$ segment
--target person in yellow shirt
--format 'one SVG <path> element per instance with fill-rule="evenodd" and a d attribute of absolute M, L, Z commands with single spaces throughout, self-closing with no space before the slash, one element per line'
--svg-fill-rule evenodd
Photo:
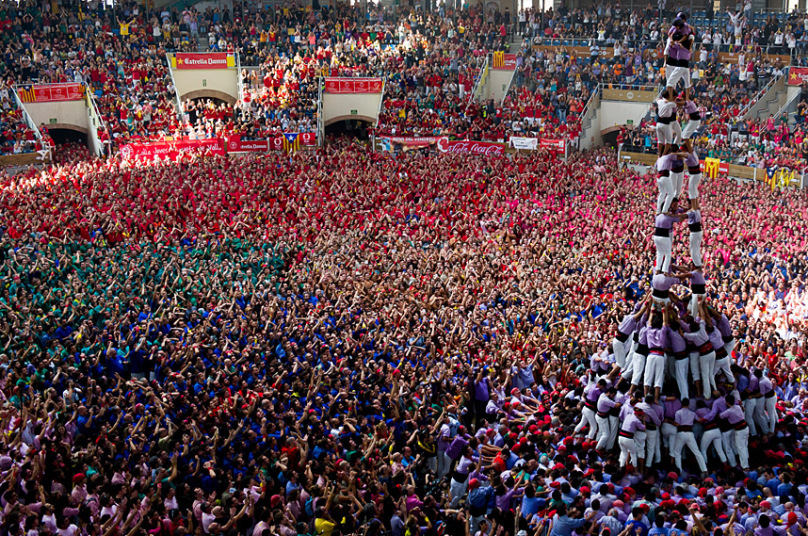
<path fill-rule="evenodd" d="M 336 526 L 336 524 L 329 514 L 326 508 L 318 508 L 315 514 L 314 533 L 318 536 L 331 536 Z"/>

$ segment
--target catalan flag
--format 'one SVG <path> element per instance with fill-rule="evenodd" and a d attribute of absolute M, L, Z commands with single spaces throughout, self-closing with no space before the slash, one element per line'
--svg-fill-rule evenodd
<path fill-rule="evenodd" d="M 766 169 L 768 183 L 772 191 L 776 188 L 777 180 L 777 167 L 770 167 Z"/>
<path fill-rule="evenodd" d="M 300 149 L 300 138 L 298 133 L 283 133 L 283 148 L 284 152 L 288 153 L 295 152 Z"/>
<path fill-rule="evenodd" d="M 36 102 L 36 95 L 33 86 L 29 84 L 25 85 L 22 85 L 17 88 L 18 95 L 21 101 L 25 103 L 31 103 Z"/>
<path fill-rule="evenodd" d="M 499 68 L 504 67 L 505 63 L 505 55 L 504 51 L 498 51 L 493 53 L 492 64 L 493 68 Z"/>

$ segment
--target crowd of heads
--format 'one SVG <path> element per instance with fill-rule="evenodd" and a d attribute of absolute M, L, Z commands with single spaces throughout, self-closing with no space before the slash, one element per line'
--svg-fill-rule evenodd
<path fill-rule="evenodd" d="M 799 535 L 807 530 L 808 378 L 805 374 L 808 321 L 808 200 L 800 190 L 773 190 L 720 177 L 702 181 L 696 140 L 710 121 L 705 82 L 689 83 L 697 33 L 680 15 L 655 45 L 603 61 L 599 53 L 582 59 L 569 49 L 524 48 L 518 55 L 517 83 L 503 102 L 474 102 L 469 95 L 489 50 L 503 49 L 513 33 L 548 32 L 598 32 L 595 42 L 610 39 L 615 29 L 650 24 L 654 14 L 605 6 L 594 12 L 497 14 L 441 7 L 431 14 L 338 8 L 314 13 L 290 4 L 272 12 L 193 10 L 142 13 L 134 3 L 112 11 L 91 4 L 52 16 L 25 3 L 9 27 L 29 37 L 9 46 L 10 80 L 83 80 L 97 96 L 111 143 L 165 136 L 205 138 L 236 132 L 254 138 L 315 125 L 314 78 L 325 73 L 386 76 L 389 92 L 377 131 L 397 135 L 439 134 L 490 140 L 526 132 L 541 136 L 576 135 L 576 119 L 597 83 L 628 84 L 627 71 L 668 86 L 656 103 L 659 162 L 651 172 L 623 166 L 609 148 L 573 153 L 567 160 L 543 150 L 504 155 L 372 151 L 362 142 L 339 138 L 313 150 L 234 157 L 187 155 L 141 165 L 114 157 L 95 159 L 82 146 L 61 146 L 50 166 L 0 174 L 0 525 L 9 536 L 159 536 L 450 535 L 496 536 Z M 163 50 L 196 50 L 203 41 L 213 50 L 241 51 L 246 98 L 232 106 L 211 100 L 185 103 L 177 115 Z"/>
<path fill-rule="evenodd" d="M 650 300 L 654 245 L 649 234 L 654 177 L 619 168 L 610 150 L 575 155 L 564 163 L 545 151 L 505 158 L 411 152 L 395 156 L 368 152 L 362 144 L 339 142 L 322 149 L 283 156 L 188 158 L 146 167 L 93 159 L 77 148 L 57 155 L 63 164 L 2 178 L 2 287 L 0 295 L 4 397 L 4 525 L 11 531 L 138 534 L 163 530 L 204 534 L 434 534 L 500 534 L 622 531 L 625 526 L 737 531 L 773 526 L 797 530 L 805 524 L 803 445 L 808 397 L 802 368 L 808 315 L 804 234 L 808 204 L 799 191 L 773 192 L 719 178 L 700 188 L 705 220 L 703 273 L 708 276 L 709 310 L 728 318 L 736 341 L 731 368 L 764 369 L 778 396 L 774 430 L 751 437 L 749 469 L 722 464 L 708 451 L 708 478 L 703 479 L 695 459 L 649 463 L 642 473 L 578 425 L 588 395 L 607 377 L 622 395 L 632 390 L 615 367 L 614 337 L 623 317 Z M 686 264 L 689 250 L 678 240 L 672 250 L 677 264 Z M 675 381 L 667 377 L 661 397 L 679 397 Z"/>
<path fill-rule="evenodd" d="M 3 14 L 8 40 L 2 66 L 8 84 L 76 82 L 86 83 L 103 117 L 99 137 L 113 151 L 127 142 L 165 139 L 222 137 L 237 133 L 245 138 L 268 138 L 286 132 L 316 132 L 318 79 L 324 76 L 386 76 L 384 104 L 376 132 L 387 135 L 445 135 L 461 138 L 505 139 L 521 135 L 577 138 L 585 104 L 597 87 L 657 86 L 665 82 L 664 32 L 657 9 L 633 9 L 603 4 L 590 9 L 505 12 L 466 6 L 459 10 L 444 6 L 433 12 L 372 7 L 369 11 L 343 6 L 315 11 L 291 2 L 272 9 L 243 8 L 165 9 L 146 12 L 136 2 L 119 2 L 113 9 L 98 2 L 67 4 L 54 13 L 26 2 L 4 5 Z M 743 115 L 769 80 L 782 74 L 788 64 L 804 62 L 800 47 L 807 39 L 804 14 L 757 17 L 744 4 L 729 12 L 700 14 L 694 54 L 699 66 L 694 72 L 694 100 L 709 113 L 696 140 L 698 153 L 756 166 L 784 165 L 802 150 L 802 128 L 751 124 Z M 233 105 L 214 100 L 179 104 L 166 61 L 166 52 L 209 51 L 239 52 L 242 68 L 243 96 Z M 509 95 L 503 100 L 477 104 L 470 95 L 481 75 L 486 54 L 501 49 L 517 54 L 517 68 Z M 10 98 L 4 131 L 6 152 L 37 151 L 35 137 Z M 649 147 L 653 137 L 645 121 L 625 134 L 637 146 Z M 796 40 L 790 60 L 782 61 L 775 53 L 787 54 L 791 40 Z M 739 54 L 729 60 L 720 55 L 729 50 Z"/>

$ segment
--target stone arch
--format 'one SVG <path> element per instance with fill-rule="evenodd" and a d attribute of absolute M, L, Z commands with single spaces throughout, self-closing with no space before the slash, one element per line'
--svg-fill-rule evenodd
<path fill-rule="evenodd" d="M 237 102 L 237 98 L 227 93 L 221 91 L 209 89 L 201 89 L 188 92 L 180 96 L 181 101 L 184 102 L 191 100 L 203 98 L 214 98 L 225 102 L 232 106 Z"/>

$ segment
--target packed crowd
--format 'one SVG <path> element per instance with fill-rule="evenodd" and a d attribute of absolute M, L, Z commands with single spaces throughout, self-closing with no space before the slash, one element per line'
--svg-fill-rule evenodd
<path fill-rule="evenodd" d="M 102 160 L 73 145 L 59 149 L 53 166 L 0 176 L 0 467 L 0 526 L 9 536 L 332 535 L 584 536 L 789 535 L 807 534 L 808 378 L 804 373 L 808 327 L 808 199 L 799 191 L 774 191 L 717 177 L 703 185 L 694 141 L 710 119 L 701 89 L 690 87 L 693 29 L 678 16 L 653 61 L 665 66 L 667 88 L 657 103 L 658 176 L 622 168 L 610 149 L 574 154 L 566 162 L 543 150 L 505 157 L 422 152 L 374 153 L 361 143 L 341 140 L 315 150 L 237 158 L 187 155 L 141 167 L 114 157 Z M 198 137 L 236 131 L 256 137 L 311 121 L 310 78 L 317 68 L 357 74 L 387 73 L 391 96 L 379 128 L 384 132 L 498 136 L 531 129 L 548 135 L 572 131 L 593 84 L 615 74 L 597 59 L 541 52 L 519 55 L 521 79 L 504 104 L 464 102 L 484 54 L 529 25 L 519 17 L 438 11 L 447 26 L 445 37 L 439 20 L 413 15 L 389 25 L 383 12 L 372 11 L 363 26 L 314 20 L 291 8 L 267 22 L 216 11 L 156 14 L 151 37 L 134 6 L 125 6 L 110 43 L 130 42 L 143 50 L 121 69 L 114 60 L 130 48 L 96 49 L 101 87 L 127 87 L 103 103 L 104 115 L 118 113 L 119 140 L 170 133 Z M 147 43 L 188 48 L 206 32 L 212 48 L 243 48 L 261 68 L 243 73 L 249 98 L 233 107 L 210 101 L 185 104 L 181 117 L 169 114 L 165 67 Z M 82 33 L 43 19 L 43 36 L 65 32 L 84 47 Z M 35 10 L 19 18 L 31 32 Z M 324 52 L 346 45 L 341 61 Z M 377 25 L 385 34 L 364 35 L 362 29 Z M 63 65 L 81 65 L 65 51 Z"/>
<path fill-rule="evenodd" d="M 135 2 L 120 2 L 113 11 L 97 3 L 64 6 L 55 14 L 26 3 L 1 6 L 9 33 L 2 69 L 13 83 L 83 81 L 91 88 L 105 123 L 101 137 L 117 147 L 127 142 L 168 137 L 200 138 L 237 132 L 247 138 L 269 137 L 283 131 L 313 132 L 317 122 L 317 76 L 386 76 L 385 100 L 377 131 L 384 134 L 435 135 L 505 139 L 512 135 L 573 136 L 580 130 L 580 115 L 595 86 L 658 85 L 664 82 L 664 53 L 655 11 L 602 5 L 590 11 L 506 12 L 443 8 L 431 13 L 341 7 L 312 12 L 292 3 L 278 10 L 257 10 L 236 5 L 233 12 L 210 7 L 200 12 L 193 7 L 144 13 Z M 755 17 L 745 12 L 723 14 L 699 29 L 699 69 L 693 70 L 699 103 L 711 111 L 718 133 L 705 123 L 705 140 L 699 150 L 733 151 L 736 156 L 761 149 L 723 140 L 720 130 L 724 120 L 737 117 L 781 68 L 764 56 L 766 40 L 779 33 L 797 35 L 798 43 L 803 41 L 803 16 L 782 19 Z M 186 103 L 179 109 L 165 57 L 165 51 L 195 51 L 206 46 L 212 50 L 239 51 L 243 70 L 244 97 L 232 108 L 219 102 Z M 518 67 L 512 91 L 503 102 L 473 103 L 468 96 L 482 72 L 482 62 L 490 51 L 508 49 L 513 32 L 526 37 L 518 53 Z M 722 62 L 718 54 L 724 31 L 736 35 L 736 22 L 748 47 L 738 64 Z M 6 133 L 25 138 L 24 125 L 10 112 Z M 589 54 L 579 55 L 563 37 L 586 37 Z M 28 150 L 30 143 L 16 143 L 18 150 Z M 558 38 L 547 42 L 541 35 Z"/>
<path fill-rule="evenodd" d="M 708 478 L 701 478 L 697 460 L 669 461 L 669 442 L 657 464 L 626 464 L 594 428 L 576 427 L 602 377 L 610 380 L 629 408 L 640 393 L 615 369 L 623 316 L 650 302 L 654 244 L 647 230 L 653 180 L 619 168 L 609 151 L 578 155 L 563 163 L 544 152 L 507 158 L 405 153 L 394 158 L 341 142 L 324 150 L 238 159 L 188 157 L 177 162 L 142 168 L 67 154 L 59 166 L 1 178 L 0 321 L 3 369 L 4 527 L 9 532 L 81 534 L 121 533 L 278 534 L 515 534 L 519 531 L 556 535 L 654 530 L 690 532 L 692 528 L 799 532 L 805 525 L 803 442 L 808 398 L 802 373 L 808 305 L 804 279 L 808 204 L 798 192 L 767 193 L 718 178 L 699 192 L 705 218 L 703 274 L 709 278 L 706 314 L 726 315 L 737 343 L 731 352 L 732 369 L 765 370 L 777 397 L 777 415 L 749 439 L 750 462 L 720 465 L 718 451 L 707 450 Z M 665 377 L 661 403 L 680 396 L 675 379 Z M 678 240 L 671 249 L 679 265 L 689 251 Z M 694 422 L 699 441 L 713 433 Z"/>

